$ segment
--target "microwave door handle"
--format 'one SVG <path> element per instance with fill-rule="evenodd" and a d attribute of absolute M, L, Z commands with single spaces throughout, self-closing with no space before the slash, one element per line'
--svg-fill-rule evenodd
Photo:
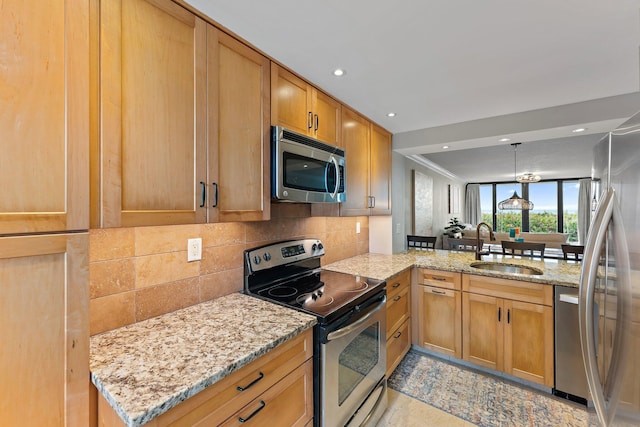
<path fill-rule="evenodd" d="M 330 161 L 334 164 L 335 168 L 336 179 L 335 180 L 335 190 L 332 194 L 331 196 L 334 201 L 336 197 L 340 187 L 340 175 L 339 166 L 337 161 L 334 156 L 330 156 Z M 327 180 L 328 182 L 328 177 L 325 177 Z"/>

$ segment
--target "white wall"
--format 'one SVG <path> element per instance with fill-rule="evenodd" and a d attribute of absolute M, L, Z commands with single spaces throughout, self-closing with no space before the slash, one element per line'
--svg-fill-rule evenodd
<path fill-rule="evenodd" d="M 432 177 L 433 181 L 433 231 L 439 238 L 436 247 L 442 247 L 442 233 L 450 218 L 455 216 L 464 222 L 463 208 L 464 204 L 465 182 L 453 180 L 422 165 L 400 154 L 393 152 L 392 163 L 392 207 L 392 233 L 393 239 L 392 246 L 393 254 L 406 250 L 406 234 L 412 234 L 413 207 L 412 202 L 412 169 Z M 460 187 L 461 195 L 461 213 L 453 215 L 448 214 L 448 184 L 456 184 Z M 370 234 L 370 246 L 373 238 Z"/>

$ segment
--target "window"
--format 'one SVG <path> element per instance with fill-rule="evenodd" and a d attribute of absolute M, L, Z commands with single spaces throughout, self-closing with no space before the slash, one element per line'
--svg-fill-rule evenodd
<path fill-rule="evenodd" d="M 568 242 L 577 242 L 578 240 L 577 228 L 578 222 L 578 205 L 579 183 L 576 179 L 576 181 L 563 181 L 562 186 L 562 206 L 563 212 L 562 216 L 563 228 L 562 232 L 569 234 Z"/>
<path fill-rule="evenodd" d="M 482 221 L 489 223 L 496 232 L 508 232 L 511 227 L 520 227 L 522 231 L 545 233 L 560 232 L 569 234 L 568 242 L 577 242 L 577 227 L 579 183 L 578 179 L 569 179 L 567 180 L 553 180 L 527 184 L 513 183 L 486 183 L 480 184 L 480 201 L 482 217 Z M 498 203 L 512 196 L 514 191 L 534 203 L 534 209 L 530 211 L 508 210 L 498 210 Z"/>
<path fill-rule="evenodd" d="M 496 194 L 495 207 L 497 215 L 496 214 L 497 223 L 494 228 L 496 232 L 509 232 L 510 228 L 522 228 L 523 223 L 522 218 L 522 211 L 518 210 L 500 210 L 498 207 L 498 203 L 511 197 L 516 190 L 521 197 L 523 194 L 522 189 L 522 185 L 518 183 L 509 183 L 505 184 L 496 184 Z"/>
<path fill-rule="evenodd" d="M 549 233 L 558 231 L 558 189 L 557 182 L 541 182 L 537 183 L 529 184 L 529 200 L 534 203 L 534 208 L 529 213 L 529 232 Z"/>

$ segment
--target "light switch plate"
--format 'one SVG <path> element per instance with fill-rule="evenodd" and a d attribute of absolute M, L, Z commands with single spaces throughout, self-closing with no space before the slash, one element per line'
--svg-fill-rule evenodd
<path fill-rule="evenodd" d="M 202 238 L 193 238 L 188 240 L 188 246 L 187 250 L 188 254 L 188 262 L 201 260 L 202 256 Z"/>
<path fill-rule="evenodd" d="M 360 222 L 356 222 L 356 232 L 357 234 L 361 232 L 360 227 Z"/>

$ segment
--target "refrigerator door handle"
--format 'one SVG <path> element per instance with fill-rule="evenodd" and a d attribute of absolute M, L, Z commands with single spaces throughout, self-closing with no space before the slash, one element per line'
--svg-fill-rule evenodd
<path fill-rule="evenodd" d="M 619 399 L 622 384 L 628 344 L 625 335 L 629 327 L 628 318 L 630 307 L 630 286 L 628 252 L 625 235 L 622 225 L 622 218 L 614 189 L 610 187 L 597 210 L 585 246 L 585 254 L 582 266 L 579 293 L 579 321 L 582 351 L 589 387 L 600 423 L 605 427 L 611 425 Z M 617 307 L 617 316 L 618 322 L 612 357 L 607 376 L 607 386 L 605 391 L 597 366 L 597 347 L 595 331 L 596 320 L 594 316 L 596 282 L 601 250 L 605 242 L 610 222 L 613 222 L 613 241 L 615 245 L 616 279 L 618 284 Z M 608 402 L 604 395 L 609 396 Z"/>

